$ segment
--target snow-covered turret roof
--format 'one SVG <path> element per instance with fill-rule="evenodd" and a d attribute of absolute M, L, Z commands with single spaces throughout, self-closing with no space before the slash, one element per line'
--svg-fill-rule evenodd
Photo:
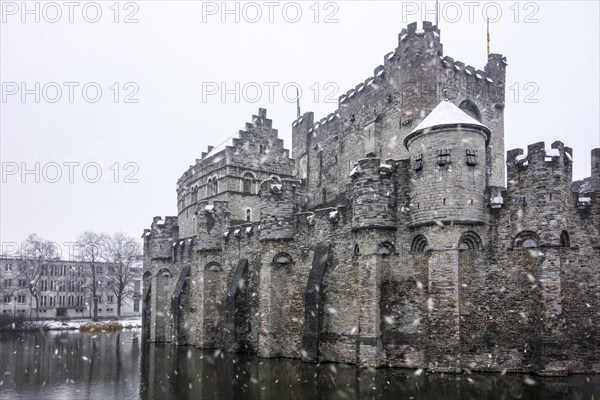
<path fill-rule="evenodd" d="M 489 128 L 470 116 L 454 104 L 446 100 L 442 100 L 421 123 L 406 136 L 404 142 L 406 147 L 407 142 L 419 133 L 436 127 L 451 126 L 460 126 L 479 127 L 489 136 L 490 132 Z"/>
<path fill-rule="evenodd" d="M 482 127 L 488 129 L 486 126 L 470 116 L 458 107 L 446 100 L 442 100 L 420 124 L 419 124 L 410 134 L 423 130 L 437 126 L 448 125 L 469 125 Z"/>

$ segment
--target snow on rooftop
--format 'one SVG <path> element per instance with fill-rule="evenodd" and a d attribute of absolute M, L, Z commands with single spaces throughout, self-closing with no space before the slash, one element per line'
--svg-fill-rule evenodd
<path fill-rule="evenodd" d="M 527 159 L 527 155 L 525 154 L 521 154 L 516 156 L 515 161 L 519 162 L 520 161 Z"/>
<path fill-rule="evenodd" d="M 487 128 L 487 127 L 471 117 L 459 108 L 447 100 L 442 100 L 431 112 L 411 133 L 412 133 L 436 126 L 447 125 L 456 125 L 460 124 L 473 125 Z"/>
<path fill-rule="evenodd" d="M 551 157 L 558 157 L 560 156 L 560 152 L 559 149 L 556 149 L 552 148 L 550 149 L 546 149 L 546 156 Z"/>
<path fill-rule="evenodd" d="M 238 138 L 239 138 L 239 133 L 236 133 L 228 138 L 224 141 L 215 147 L 206 155 L 205 159 L 206 159 L 215 155 L 226 149 L 227 146 L 234 146 L 233 139 Z"/>

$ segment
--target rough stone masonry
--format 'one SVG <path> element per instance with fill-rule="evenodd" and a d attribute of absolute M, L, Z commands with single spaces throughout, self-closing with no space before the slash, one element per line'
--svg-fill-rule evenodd
<path fill-rule="evenodd" d="M 144 230 L 144 340 L 254 353 L 262 357 L 291 357 L 305 360 L 352 363 L 367 367 L 390 366 L 457 372 L 464 370 L 536 372 L 542 374 L 600 372 L 600 148 L 592 151 L 591 178 L 572 183 L 572 149 L 557 140 L 548 147 L 542 142 L 504 154 L 505 56 L 491 53 L 483 71 L 444 56 L 438 28 L 425 21 L 421 31 L 412 23 L 400 33 L 397 47 L 372 74 L 340 97 L 337 110 L 317 121 L 310 111 L 292 123 L 293 160 L 263 108 L 229 142 L 205 152 L 177 181 L 178 216 L 154 219 L 150 229 Z"/>

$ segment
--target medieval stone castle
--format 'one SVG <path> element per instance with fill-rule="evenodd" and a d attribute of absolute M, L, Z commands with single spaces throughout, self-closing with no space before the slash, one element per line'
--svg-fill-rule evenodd
<path fill-rule="evenodd" d="M 178 216 L 155 218 L 144 234 L 143 336 L 150 341 L 254 353 L 262 357 L 286 357 L 357 364 L 361 366 L 393 366 L 457 372 L 465 369 L 489 371 L 532 371 L 547 375 L 600 370 L 600 148 L 592 151 L 591 178 L 572 183 L 572 149 L 557 141 L 547 147 L 543 142 L 504 153 L 505 56 L 490 54 L 482 71 L 444 55 L 438 28 L 425 21 L 421 30 L 413 23 L 400 33 L 397 47 L 371 75 L 339 98 L 338 110 L 317 121 L 309 111 L 292 123 L 292 159 L 263 108 L 230 142 L 209 150 L 183 173 L 177 184 Z"/>

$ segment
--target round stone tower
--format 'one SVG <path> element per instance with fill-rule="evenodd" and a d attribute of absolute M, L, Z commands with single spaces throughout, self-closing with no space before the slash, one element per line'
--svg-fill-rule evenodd
<path fill-rule="evenodd" d="M 486 154 L 490 133 L 488 128 L 468 115 L 452 103 L 444 100 L 403 140 L 411 158 L 411 223 L 413 227 L 434 224 L 482 224 L 486 221 L 485 194 L 487 184 L 486 169 Z"/>

